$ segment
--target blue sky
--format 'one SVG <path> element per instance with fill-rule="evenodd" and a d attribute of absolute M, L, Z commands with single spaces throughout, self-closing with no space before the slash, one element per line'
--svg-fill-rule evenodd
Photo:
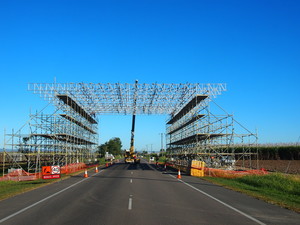
<path fill-rule="evenodd" d="M 27 82 L 53 82 L 55 77 L 58 82 L 91 82 L 95 83 L 118 82 L 133 83 L 136 78 L 141 83 L 178 83 L 182 82 L 199 83 L 227 83 L 227 91 L 215 101 L 229 112 L 234 114 L 236 119 L 253 132 L 258 129 L 260 143 L 297 142 L 300 136 L 300 108 L 299 103 L 300 91 L 299 87 L 300 75 L 300 1 L 290 0 L 258 0 L 216 1 L 212 0 L 182 1 L 171 0 L 115 1 L 70 1 L 16 1 L 0 1 L 0 73 L 1 77 L 0 92 L 1 99 L 0 124 L 0 144 L 2 145 L 4 128 L 8 132 L 12 129 L 16 130 L 28 120 L 29 111 L 39 110 L 47 104 L 37 96 L 27 91 Z M 154 151 L 160 147 L 160 133 L 164 132 L 166 116 L 140 116 L 137 120 L 136 144 L 139 151 L 152 145 Z M 100 144 L 115 136 L 121 137 L 125 148 L 129 145 L 131 117 L 123 116 L 102 116 L 100 120 Z"/>

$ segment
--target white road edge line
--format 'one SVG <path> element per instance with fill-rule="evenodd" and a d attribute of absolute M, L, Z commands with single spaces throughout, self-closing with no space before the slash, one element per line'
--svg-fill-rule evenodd
<path fill-rule="evenodd" d="M 129 198 L 128 209 L 128 210 L 132 210 L 132 198 Z"/>
<path fill-rule="evenodd" d="M 168 174 L 172 177 L 185 184 L 186 185 L 199 192 L 216 201 L 231 209 L 244 216 L 257 223 L 261 225 L 266 225 L 266 224 L 245 213 L 222 201 L 201 190 L 181 180 L 176 178 L 176 177 L 170 174 Z"/>
<path fill-rule="evenodd" d="M 98 174 L 103 171 L 102 169 L 99 173 L 96 173 L 91 176 L 87 178 L 85 178 L 76 183 L 73 184 L 68 187 L 61 190 L 41 200 L 20 210 L 0 220 L 0 223 L 2 223 L 7 220 L 27 210 L 47 200 L 67 190 L 75 186 L 80 183 L 89 179 L 89 178 L 94 176 Z"/>

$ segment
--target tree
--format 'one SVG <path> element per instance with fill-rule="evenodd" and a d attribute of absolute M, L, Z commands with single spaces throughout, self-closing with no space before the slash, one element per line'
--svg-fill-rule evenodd
<path fill-rule="evenodd" d="M 98 146 L 98 151 L 97 151 L 100 156 L 100 157 L 104 157 L 105 153 L 107 152 L 116 156 L 116 155 L 120 155 L 122 152 L 121 147 L 122 149 L 122 143 L 119 137 L 114 137 L 104 144 Z"/>

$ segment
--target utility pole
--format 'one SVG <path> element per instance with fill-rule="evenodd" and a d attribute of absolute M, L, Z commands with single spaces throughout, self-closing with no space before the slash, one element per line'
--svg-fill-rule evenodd
<path fill-rule="evenodd" d="M 161 137 L 161 151 L 163 151 L 164 150 L 163 145 L 163 134 L 165 133 L 160 133 Z"/>

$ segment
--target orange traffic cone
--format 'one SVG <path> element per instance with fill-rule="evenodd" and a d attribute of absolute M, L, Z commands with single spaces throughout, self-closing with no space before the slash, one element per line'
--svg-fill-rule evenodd
<path fill-rule="evenodd" d="M 177 179 L 181 179 L 181 177 L 180 168 L 178 171 Z"/>
<path fill-rule="evenodd" d="M 98 173 L 98 167 L 96 165 L 95 172 L 96 173 Z"/>
<path fill-rule="evenodd" d="M 85 170 L 84 177 L 85 178 L 89 177 L 88 176 L 87 170 Z"/>

